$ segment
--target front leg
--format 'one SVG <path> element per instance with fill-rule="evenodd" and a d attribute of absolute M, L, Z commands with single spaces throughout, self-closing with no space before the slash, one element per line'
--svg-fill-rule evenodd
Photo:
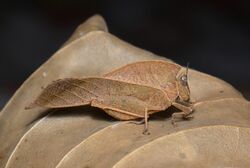
<path fill-rule="evenodd" d="M 174 102 L 173 101 L 172 105 L 177 108 L 181 110 L 183 112 L 176 112 L 172 114 L 172 118 L 171 120 L 173 125 L 176 125 L 176 120 L 177 118 L 182 119 L 191 119 L 194 117 L 189 115 L 192 113 L 193 113 L 194 109 L 193 111 L 193 106 L 188 106 L 180 103 Z"/>

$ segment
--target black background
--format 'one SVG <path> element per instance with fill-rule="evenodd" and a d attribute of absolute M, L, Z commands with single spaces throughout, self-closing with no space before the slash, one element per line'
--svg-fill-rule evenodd
<path fill-rule="evenodd" d="M 174 0 L 170 1 L 128 0 L 104 0 L 100 1 L 88 0 L 51 0 L 13 1 L 10 0 L 5 2 L 1 0 L 0 12 L 0 109 L 14 92 L 30 74 L 52 55 L 67 39 L 78 25 L 94 14 L 101 14 L 107 22 L 110 32 L 122 39 L 137 46 L 148 50 L 160 55 L 165 56 L 183 65 L 190 62 L 192 68 L 208 73 L 223 79 L 230 83 L 243 93 L 248 98 L 250 98 L 250 73 L 249 69 L 250 57 L 250 0 L 238 0 L 190 1 Z"/>

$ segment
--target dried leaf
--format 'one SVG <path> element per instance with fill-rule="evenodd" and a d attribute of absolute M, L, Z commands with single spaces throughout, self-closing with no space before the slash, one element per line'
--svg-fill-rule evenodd
<path fill-rule="evenodd" d="M 155 118 L 151 119 L 149 127 L 152 133 L 148 136 L 142 135 L 141 132 L 142 126 L 125 123 L 113 124 L 85 139 L 65 156 L 58 165 L 57 168 L 80 167 L 111 167 L 124 158 L 129 155 L 142 146 L 149 144 L 155 140 L 159 139 L 164 136 L 170 136 L 176 132 L 182 132 L 188 129 L 198 128 L 206 126 L 211 127 L 215 125 L 235 125 L 243 127 L 250 127 L 249 103 L 240 99 L 225 99 L 224 101 L 220 100 L 206 102 L 195 105 L 194 121 L 184 121 L 179 123 L 177 127 L 173 127 L 168 116 L 168 112 L 163 112 L 160 114 L 156 114 Z M 152 164 L 157 165 L 159 161 L 150 159 L 152 158 L 147 158 L 148 159 L 142 161 L 146 162 L 153 167 Z M 146 166 L 140 162 L 143 162 L 139 159 L 135 162 L 142 165 L 137 167 L 142 167 Z M 222 102 L 228 103 L 228 106 L 223 106 Z M 204 134 L 205 140 L 209 141 L 209 139 Z M 154 155 L 158 158 L 161 153 L 159 153 Z M 218 150 L 211 145 L 212 150 Z M 249 146 L 249 143 L 245 143 L 244 146 Z M 142 151 L 140 155 L 146 155 Z M 242 107 L 244 107 L 241 110 L 237 110 Z M 129 167 L 129 163 L 127 163 L 127 167 Z M 250 153 L 248 150 L 248 156 Z M 219 159 L 224 159 L 220 157 Z M 148 155 L 150 155 L 149 151 Z"/>
<path fill-rule="evenodd" d="M 245 168 L 249 167 L 250 163 L 249 157 L 250 145 L 245 144 L 249 144 L 250 138 L 250 128 L 237 127 L 233 126 L 209 126 L 188 130 L 183 131 L 170 135 L 166 135 L 143 146 L 142 146 L 125 157 L 116 164 L 113 168 L 136 168 L 140 167 L 149 168 L 155 167 L 157 163 L 157 167 L 171 167 L 180 168 L 184 167 L 189 168 L 196 168 L 227 167 L 238 167 Z M 143 160 L 143 162 L 139 162 L 139 160 Z"/>
<path fill-rule="evenodd" d="M 17 145 L 6 166 L 7 167 L 33 167 L 38 168 L 51 167 L 55 167 L 56 165 L 67 152 L 73 148 L 78 144 L 84 139 L 90 136 L 96 132 L 112 124 L 107 116 L 101 111 L 97 110 L 93 110 L 92 108 L 85 107 L 83 108 L 76 108 L 59 110 L 52 113 L 46 116 L 40 120 L 29 130 L 25 133 Z"/>
<path fill-rule="evenodd" d="M 70 43 L 76 40 L 89 33 L 93 31 L 101 31 L 108 32 L 108 29 L 106 24 L 103 18 L 99 15 L 96 15 L 92 17 L 84 22 L 84 24 L 79 25 L 75 31 L 72 35 L 68 40 L 69 41 L 65 42 L 63 46 L 65 46 Z"/>

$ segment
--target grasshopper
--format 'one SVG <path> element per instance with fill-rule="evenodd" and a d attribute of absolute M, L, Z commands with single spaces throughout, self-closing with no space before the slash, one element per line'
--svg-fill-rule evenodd
<path fill-rule="evenodd" d="M 176 124 L 175 122 L 177 118 L 186 119 L 193 118 L 189 115 L 193 112 L 193 107 L 190 101 L 190 91 L 188 83 L 188 66 L 186 69 L 175 63 L 164 61 L 143 61 L 126 65 L 101 76 L 103 77 L 73 78 L 66 78 L 55 81 L 48 85 L 31 105 L 27 107 L 28 109 L 38 106 L 50 108 L 61 108 L 77 106 L 89 105 L 103 109 L 106 113 L 115 118 L 121 120 L 133 120 L 141 118 L 141 122 L 133 122 L 139 124 L 144 122 L 144 127 L 143 134 L 149 134 L 148 129 L 148 116 L 154 113 L 165 110 L 171 106 L 174 106 L 182 111 L 178 112 L 172 114 L 172 124 Z"/>

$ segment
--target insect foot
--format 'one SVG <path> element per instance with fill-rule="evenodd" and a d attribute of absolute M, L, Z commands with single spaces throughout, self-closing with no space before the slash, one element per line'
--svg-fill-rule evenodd
<path fill-rule="evenodd" d="M 145 108 L 144 118 L 140 121 L 131 121 L 128 123 L 133 123 L 139 125 L 140 124 L 144 124 L 144 128 L 142 133 L 145 135 L 150 135 L 150 134 L 148 130 L 148 110 L 149 109 Z"/>
<path fill-rule="evenodd" d="M 144 135 L 150 135 L 150 131 L 149 133 L 148 129 L 144 129 L 143 132 Z"/>
<path fill-rule="evenodd" d="M 145 119 L 143 119 L 139 121 L 130 121 L 127 123 L 130 123 L 138 125 L 145 124 Z M 150 132 L 148 131 L 148 127 L 144 125 L 144 129 L 142 133 L 142 134 L 146 135 L 150 135 Z"/>
<path fill-rule="evenodd" d="M 184 120 L 191 120 L 195 117 L 192 115 L 188 114 L 188 115 L 183 117 Z M 194 111 L 195 110 L 192 110 L 192 114 Z"/>
<path fill-rule="evenodd" d="M 189 120 L 193 119 L 193 116 L 189 114 L 192 114 L 194 111 L 193 106 L 186 106 L 182 104 L 178 103 L 173 103 L 173 107 L 174 106 L 179 109 L 183 111 L 181 112 L 176 112 L 172 114 L 172 117 L 171 121 L 174 126 L 177 126 L 176 121 L 178 120 L 176 119 L 181 120 Z"/>

